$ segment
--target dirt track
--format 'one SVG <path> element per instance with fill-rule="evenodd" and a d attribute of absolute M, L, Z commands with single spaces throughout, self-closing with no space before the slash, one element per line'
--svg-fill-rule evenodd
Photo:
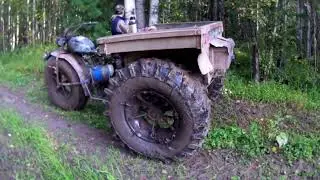
<path fill-rule="evenodd" d="M 191 158 L 183 160 L 183 164 L 185 175 L 181 176 L 177 174 L 176 170 L 179 165 L 178 163 L 164 164 L 160 162 L 139 157 L 137 162 L 137 155 L 129 151 L 118 141 L 113 139 L 111 134 L 104 131 L 95 129 L 85 124 L 70 121 L 48 109 L 45 109 L 39 105 L 29 103 L 22 92 L 14 92 L 7 88 L 0 86 L 0 107 L 10 108 L 15 110 L 23 116 L 28 123 L 34 123 L 43 125 L 52 137 L 55 137 L 58 143 L 66 143 L 71 144 L 82 153 L 88 155 L 94 152 L 96 156 L 106 157 L 110 148 L 115 148 L 119 150 L 121 156 L 119 159 L 123 167 L 119 167 L 124 175 L 123 178 L 142 179 L 146 178 L 151 179 L 166 176 L 170 179 L 184 178 L 209 179 L 228 179 L 235 176 L 252 179 L 265 176 L 277 177 L 284 175 L 291 178 L 296 177 L 297 172 L 307 171 L 308 172 L 312 171 L 315 167 L 302 161 L 299 161 L 290 166 L 285 163 L 282 158 L 276 155 L 269 155 L 257 159 L 247 160 L 238 156 L 234 152 L 227 150 L 217 150 L 212 152 L 202 151 Z M 152 174 L 145 169 L 146 166 L 154 166 L 157 171 Z M 125 165 L 128 163 L 132 164 L 133 161 L 139 163 L 135 165 Z"/>

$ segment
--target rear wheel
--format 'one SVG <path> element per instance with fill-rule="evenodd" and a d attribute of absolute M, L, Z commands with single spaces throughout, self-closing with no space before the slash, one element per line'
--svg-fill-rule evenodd
<path fill-rule="evenodd" d="M 59 60 L 58 64 L 59 68 L 57 75 L 56 61 L 54 57 L 53 57 L 48 60 L 45 69 L 45 79 L 48 90 L 49 101 L 55 105 L 65 110 L 78 110 L 83 109 L 88 99 L 85 95 L 83 89 L 81 85 L 57 86 L 57 78 L 58 76 L 61 83 L 73 83 L 80 82 L 77 74 L 73 68 L 67 62 L 63 60 Z"/>
<path fill-rule="evenodd" d="M 153 158 L 173 158 L 179 156 L 189 155 L 195 150 L 201 147 L 204 138 L 208 133 L 210 118 L 210 103 L 206 93 L 202 84 L 188 76 L 183 70 L 170 63 L 155 59 L 142 59 L 117 72 L 115 77 L 111 80 L 109 89 L 105 90 L 109 97 L 109 115 L 115 131 L 120 138 L 128 147 L 137 152 Z"/>
<path fill-rule="evenodd" d="M 213 77 L 211 83 L 208 87 L 208 95 L 211 100 L 215 102 L 216 101 L 222 98 L 222 90 L 224 86 L 225 72 L 224 72 L 221 70 L 216 70 L 213 75 Z"/>

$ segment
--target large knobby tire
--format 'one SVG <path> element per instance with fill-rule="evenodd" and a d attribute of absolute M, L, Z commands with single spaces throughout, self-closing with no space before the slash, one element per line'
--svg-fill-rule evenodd
<path fill-rule="evenodd" d="M 172 63 L 156 59 L 141 59 L 133 63 L 122 69 L 117 71 L 115 77 L 111 79 L 109 88 L 104 89 L 108 96 L 108 106 L 109 116 L 115 132 L 126 145 L 131 149 L 139 153 L 152 158 L 167 159 L 174 159 L 190 155 L 196 150 L 200 148 L 208 132 L 210 126 L 211 106 L 204 87 L 200 82 L 190 77 L 188 73 L 177 67 Z M 134 100 L 135 95 L 141 91 L 144 93 L 151 91 L 158 95 L 164 99 L 168 100 L 168 104 L 172 106 L 179 120 L 175 120 L 172 124 L 174 131 L 169 142 L 162 143 L 159 141 L 148 140 L 151 139 L 145 136 L 147 131 L 141 127 L 151 126 L 141 122 L 139 115 L 130 119 L 128 113 L 136 112 Z M 151 97 L 150 101 L 154 101 Z"/>
<path fill-rule="evenodd" d="M 57 75 L 55 70 L 56 66 L 56 61 L 55 57 L 51 57 L 48 61 L 45 68 L 45 81 L 47 86 L 48 92 L 48 96 L 51 103 L 65 110 L 78 110 L 83 109 L 87 102 L 88 98 L 85 94 L 83 89 L 81 85 L 63 86 L 57 89 L 57 84 L 56 79 Z M 66 83 L 73 83 L 80 82 L 77 74 L 71 65 L 64 60 L 60 59 L 58 63 L 59 69 L 59 75 L 60 81 L 64 81 Z"/>

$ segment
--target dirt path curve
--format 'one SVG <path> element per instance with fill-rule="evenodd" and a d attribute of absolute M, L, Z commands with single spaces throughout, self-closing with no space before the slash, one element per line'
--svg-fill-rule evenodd
<path fill-rule="evenodd" d="M 72 140 L 72 144 L 75 145 L 81 149 L 85 146 L 86 151 L 90 151 L 90 147 L 94 148 L 98 147 L 103 148 L 107 148 L 107 146 L 111 144 L 116 145 L 120 144 L 112 140 L 111 135 L 102 130 L 98 130 L 90 127 L 87 125 L 75 122 L 68 121 L 64 117 L 60 116 L 53 112 L 46 110 L 39 105 L 33 104 L 28 102 L 23 94 L 19 92 L 14 92 L 7 88 L 0 85 L 0 106 L 7 108 L 16 110 L 19 113 L 25 118 L 25 120 L 44 125 L 48 131 L 61 141 Z M 70 138 L 70 136 L 78 137 L 76 138 Z"/>

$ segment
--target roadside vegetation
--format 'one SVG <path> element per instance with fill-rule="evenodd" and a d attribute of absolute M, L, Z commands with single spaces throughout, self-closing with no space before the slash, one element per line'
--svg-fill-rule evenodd
<path fill-rule="evenodd" d="M 313 72 L 312 67 L 305 63 L 305 60 L 290 60 L 287 68 L 284 72 L 272 75 L 272 79 L 257 83 L 251 81 L 250 63 L 248 54 L 243 51 L 237 50 L 237 58 L 232 66 L 225 83 L 224 96 L 224 101 L 217 105 L 225 108 L 218 107 L 219 112 L 215 117 L 219 120 L 213 122 L 214 126 L 207 139 L 205 145 L 207 149 L 225 148 L 234 149 L 246 156 L 255 157 L 267 154 L 281 154 L 290 162 L 300 159 L 316 162 L 320 157 L 320 137 L 319 133 L 320 129 L 320 74 Z M 271 106 L 271 112 L 261 118 L 253 117 L 248 119 L 245 125 L 237 118 L 230 114 L 232 103 L 236 103 L 235 107 L 240 105 L 245 101 L 262 106 Z M 247 105 L 247 109 L 255 108 L 255 106 Z M 225 119 L 221 119 L 221 114 L 225 115 Z M 285 143 L 281 144 L 282 139 Z"/>
<path fill-rule="evenodd" d="M 12 110 L 1 109 L 0 112 L 0 144 L 1 146 L 0 151 L 1 155 L 0 160 L 0 165 L 6 167 L 0 167 L 8 170 L 6 172 L 9 177 L 17 179 L 77 179 L 106 179 L 113 180 L 115 178 L 107 166 L 102 166 L 97 169 L 93 168 L 92 164 L 98 163 L 93 159 L 89 159 L 74 153 L 73 148 L 69 145 L 61 145 L 57 144 L 51 134 L 40 126 L 26 124 L 22 117 Z"/>

